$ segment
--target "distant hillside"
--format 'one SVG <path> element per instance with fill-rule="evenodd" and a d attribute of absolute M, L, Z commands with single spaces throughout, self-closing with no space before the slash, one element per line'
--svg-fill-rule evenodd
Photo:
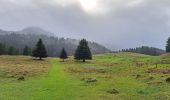
<path fill-rule="evenodd" d="M 8 46 L 13 46 L 18 49 L 21 54 L 25 45 L 27 45 L 31 48 L 33 49 L 35 45 L 39 38 L 42 38 L 45 45 L 47 49 L 48 55 L 51 56 L 59 56 L 61 49 L 64 47 L 67 51 L 69 55 L 73 55 L 77 46 L 79 42 L 79 40 L 67 38 L 61 38 L 53 36 L 53 34 L 49 32 L 43 30 L 43 29 L 31 27 L 32 28 L 27 28 L 21 31 L 6 31 L 0 30 L 0 43 L 2 43 Z M 94 42 L 89 42 L 89 45 L 93 54 L 104 53 L 112 52 L 110 50 L 99 44 Z"/>
<path fill-rule="evenodd" d="M 35 34 L 39 35 L 37 34 L 42 35 L 42 34 L 45 35 L 50 36 L 54 36 L 54 34 L 45 30 L 42 29 L 38 27 L 28 27 L 20 31 L 17 31 L 21 34 Z"/>
<path fill-rule="evenodd" d="M 160 49 L 153 47 L 143 46 L 141 47 L 134 48 L 126 49 L 122 49 L 122 52 L 128 52 L 139 53 L 149 55 L 157 56 L 165 53 L 165 50 Z"/>

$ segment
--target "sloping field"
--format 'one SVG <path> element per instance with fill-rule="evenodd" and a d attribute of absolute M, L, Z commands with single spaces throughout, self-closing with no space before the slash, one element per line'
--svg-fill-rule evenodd
<path fill-rule="evenodd" d="M 162 57 L 148 56 L 139 54 L 127 53 L 119 53 L 117 54 L 108 54 L 98 55 L 94 56 L 93 60 L 88 62 L 84 63 L 78 61 L 74 61 L 71 56 L 66 62 L 60 62 L 60 59 L 49 58 L 43 61 L 39 61 L 33 60 L 29 57 L 22 57 L 20 56 L 16 57 L 4 56 L 0 57 L 0 100 L 63 100 L 170 100 L 170 83 L 166 80 L 170 75 L 169 73 L 163 72 L 170 69 L 170 65 L 168 62 L 169 57 Z M 17 79 L 21 75 L 22 75 L 27 79 L 23 81 L 18 81 Z M 23 75 L 26 70 L 29 73 Z"/>

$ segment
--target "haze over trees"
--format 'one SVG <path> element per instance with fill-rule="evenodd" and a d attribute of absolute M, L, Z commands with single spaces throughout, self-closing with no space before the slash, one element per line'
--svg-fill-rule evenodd
<path fill-rule="evenodd" d="M 19 55 L 19 50 L 14 47 L 15 46 L 10 46 L 8 49 L 7 54 L 10 55 Z"/>
<path fill-rule="evenodd" d="M 76 49 L 79 42 L 79 40 L 67 38 L 60 38 L 50 33 L 38 28 L 26 28 L 26 29 L 19 31 L 0 31 L 0 43 L 5 44 L 7 47 L 14 46 L 17 50 L 18 48 L 19 54 L 23 55 L 23 50 L 26 45 L 30 48 L 33 49 L 38 39 L 40 38 L 42 39 L 44 44 L 46 47 L 47 52 L 48 56 L 53 57 L 59 57 L 62 49 L 64 47 L 67 52 L 68 55 L 74 55 Z M 89 47 L 91 48 L 91 52 L 94 54 L 108 53 L 112 51 L 99 44 L 95 42 L 89 42 Z"/>
<path fill-rule="evenodd" d="M 82 39 L 79 44 L 75 52 L 74 58 L 77 60 L 83 60 L 84 63 L 86 60 L 86 59 L 91 60 L 92 59 L 92 55 L 90 49 L 88 45 L 88 42 L 84 39 Z"/>
<path fill-rule="evenodd" d="M 4 44 L 0 43 L 0 55 L 19 55 L 19 50 L 13 46 L 7 46 Z"/>
<path fill-rule="evenodd" d="M 60 55 L 60 59 L 63 59 L 63 63 L 64 61 L 64 60 L 68 58 L 67 54 L 64 48 L 63 48 Z"/>
<path fill-rule="evenodd" d="M 35 48 L 32 53 L 32 56 L 37 58 L 38 57 L 41 61 L 42 58 L 46 58 L 47 56 L 46 48 L 45 47 L 42 41 L 42 39 L 38 39 L 40 40 L 38 41 Z"/>

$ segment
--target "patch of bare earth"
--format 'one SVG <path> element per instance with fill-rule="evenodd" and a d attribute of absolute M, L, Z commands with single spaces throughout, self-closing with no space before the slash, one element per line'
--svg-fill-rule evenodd
<path fill-rule="evenodd" d="M 170 74 L 170 69 L 148 69 L 148 71 L 146 72 L 151 73 L 164 74 Z"/>

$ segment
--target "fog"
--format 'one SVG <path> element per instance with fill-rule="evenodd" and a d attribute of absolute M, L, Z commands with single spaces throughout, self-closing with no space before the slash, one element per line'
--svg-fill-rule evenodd
<path fill-rule="evenodd" d="M 170 0 L 86 0 L 88 1 L 80 0 L 0 0 L 0 29 L 9 30 L 21 30 L 26 27 L 33 26 L 40 27 L 55 34 L 57 36 L 62 37 L 66 37 L 78 39 L 85 38 L 88 40 L 93 41 L 100 43 L 113 50 L 117 50 L 123 48 L 137 47 L 142 45 L 146 46 L 150 46 L 157 47 L 163 49 L 165 48 L 166 40 L 170 36 L 169 32 L 170 28 Z"/>

